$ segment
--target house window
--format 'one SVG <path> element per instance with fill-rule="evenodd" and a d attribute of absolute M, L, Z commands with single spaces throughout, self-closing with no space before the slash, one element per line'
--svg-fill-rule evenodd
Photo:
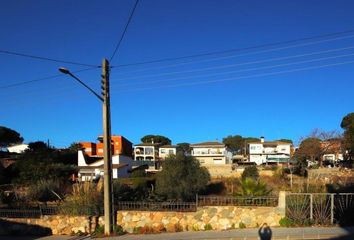
<path fill-rule="evenodd" d="M 154 154 L 153 153 L 153 148 L 145 148 L 145 154 L 150 155 Z"/>
<path fill-rule="evenodd" d="M 166 150 L 164 149 L 160 149 L 160 152 L 164 154 L 166 153 Z"/>
<path fill-rule="evenodd" d="M 252 150 L 256 150 L 256 146 L 251 146 L 250 149 Z"/>
<path fill-rule="evenodd" d="M 173 150 L 169 150 L 169 153 L 170 155 L 175 153 L 174 152 Z"/>

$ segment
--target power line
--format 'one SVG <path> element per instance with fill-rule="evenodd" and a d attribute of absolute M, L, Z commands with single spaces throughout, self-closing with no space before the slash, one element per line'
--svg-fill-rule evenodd
<path fill-rule="evenodd" d="M 110 67 L 114 68 L 125 67 L 141 65 L 171 61 L 186 59 L 191 58 L 202 57 L 228 53 L 245 51 L 262 48 L 288 44 L 298 42 L 316 39 L 346 34 L 354 32 L 354 29 L 353 29 L 345 31 L 332 33 L 329 34 L 319 35 L 318 35 L 310 37 L 301 38 L 285 41 L 263 44 L 249 47 L 241 48 L 230 49 L 221 51 L 217 51 L 205 53 L 190 55 L 178 57 L 164 58 L 155 60 L 138 62 L 133 63 L 114 65 Z"/>
<path fill-rule="evenodd" d="M 290 56 L 271 58 L 264 60 L 255 61 L 232 64 L 231 64 L 220 66 L 207 67 L 203 68 L 188 70 L 169 72 L 165 73 L 151 74 L 141 76 L 123 77 L 123 81 L 124 80 L 129 80 L 142 78 L 153 77 L 169 76 L 170 75 L 186 73 L 191 73 L 210 70 L 221 69 L 231 67 L 240 66 L 258 63 L 262 63 L 281 60 L 289 59 L 294 58 L 307 56 L 319 54 L 324 53 L 329 53 L 329 52 L 345 50 L 354 48 L 351 46 L 349 47 L 333 49 L 322 51 L 314 52 L 306 54 L 302 54 Z M 122 78 L 119 78 L 119 80 L 122 80 Z M 115 79 L 110 79 L 113 80 Z"/>
<path fill-rule="evenodd" d="M 11 84 L 5 85 L 0 86 L 0 89 L 5 89 L 19 86 L 29 84 L 35 82 L 47 80 L 56 78 L 61 77 L 64 75 L 62 74 L 56 74 L 58 75 L 54 75 L 46 77 L 38 78 L 31 80 L 20 82 L 15 83 Z M 76 73 L 90 70 L 98 68 L 100 68 L 100 66 L 94 66 L 96 67 L 92 67 L 80 70 L 75 71 L 72 73 Z"/>
<path fill-rule="evenodd" d="M 134 14 L 136 8 L 139 1 L 140 0 L 136 0 L 135 3 L 135 4 L 132 10 L 130 15 L 123 32 L 117 44 L 113 53 L 110 58 L 110 62 L 111 62 L 120 46 L 125 35 L 129 25 L 131 21 Z"/>
<path fill-rule="evenodd" d="M 170 81 L 189 79 L 199 77 L 206 77 L 223 75 L 232 73 L 236 73 L 261 70 L 268 69 L 269 69 L 287 66 L 309 63 L 326 60 L 340 58 L 352 56 L 354 56 L 354 52 L 349 54 L 335 55 L 333 56 L 317 58 L 306 60 L 294 62 L 279 64 L 267 66 L 259 67 L 255 67 L 246 69 L 242 69 L 229 71 L 218 73 L 210 74 L 206 74 L 194 76 L 180 77 L 169 79 L 158 80 L 154 81 L 150 81 L 138 83 L 133 83 L 121 84 L 117 85 L 120 87 L 125 86 L 129 86 L 143 84 L 147 84 L 163 82 L 172 82 Z"/>
<path fill-rule="evenodd" d="M 60 63 L 64 63 L 74 65 L 85 66 L 92 67 L 96 67 L 97 65 L 88 64 L 76 62 L 63 60 L 46 57 L 33 55 L 16 52 L 12 51 L 4 50 L 0 50 L 0 53 L 11 55 L 18 56 L 35 59 L 40 60 L 55 62 Z"/>
<path fill-rule="evenodd" d="M 270 76 L 288 73 L 304 71 L 308 70 L 326 68 L 336 66 L 349 64 L 353 64 L 354 62 L 354 61 L 349 61 L 345 62 L 331 63 L 329 64 L 317 65 L 309 67 L 297 68 L 288 70 L 273 72 L 242 76 L 238 77 L 231 77 L 219 79 L 203 81 L 198 81 L 181 83 L 172 85 L 162 85 L 150 87 L 146 87 L 130 89 L 122 91 L 116 91 L 119 92 L 131 92 L 148 90 L 164 88 L 172 88 L 185 86 L 200 85 L 211 83 L 215 83 L 229 81 L 245 79 L 253 78 Z M 51 94 L 44 96 L 47 100 L 51 99 L 57 100 L 61 98 L 56 97 L 58 96 L 63 96 L 68 94 L 68 91 L 60 92 L 56 91 L 55 95 Z M 75 91 L 75 88 L 70 89 Z M 23 103 L 27 105 L 28 102 Z M 16 104 L 18 104 L 18 101 L 16 101 Z"/>
<path fill-rule="evenodd" d="M 336 66 L 350 64 L 354 64 L 354 61 L 349 61 L 345 62 L 342 62 L 330 64 L 321 65 L 309 67 L 298 68 L 294 69 L 275 72 L 245 76 L 238 77 L 234 78 L 228 78 L 212 80 L 195 82 L 184 83 L 172 85 L 159 86 L 155 87 L 137 88 L 129 90 L 123 91 L 117 91 L 121 93 L 126 92 L 131 92 L 143 90 L 148 90 L 164 88 L 172 88 L 185 86 L 200 85 L 211 83 L 215 83 L 229 81 L 244 79 L 262 77 L 270 76 L 288 73 L 304 71 L 309 70 L 318 69 Z"/>

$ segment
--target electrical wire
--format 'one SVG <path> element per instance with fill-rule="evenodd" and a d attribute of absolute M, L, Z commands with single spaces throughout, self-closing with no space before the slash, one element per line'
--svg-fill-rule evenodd
<path fill-rule="evenodd" d="M 321 51 L 313 52 L 304 54 L 292 55 L 283 57 L 271 58 L 264 60 L 253 61 L 226 65 L 209 67 L 195 69 L 189 70 L 177 71 L 164 73 L 154 74 L 141 75 L 123 78 L 115 78 L 111 79 L 111 81 L 118 80 L 122 81 L 123 80 L 129 80 L 145 78 L 157 77 L 168 76 L 176 74 L 194 73 L 196 72 L 227 68 L 232 67 L 241 66 L 258 63 L 263 63 L 288 59 L 302 57 L 320 54 L 346 50 L 354 48 L 352 45 L 348 47 L 332 49 Z"/>
<path fill-rule="evenodd" d="M 134 14 L 136 8 L 138 4 L 139 0 L 136 0 L 135 3 L 135 4 L 131 12 L 125 27 L 123 32 L 115 48 L 113 53 L 110 58 L 110 62 L 112 61 L 116 54 L 122 42 L 127 31 L 129 25 L 131 21 Z"/>
<path fill-rule="evenodd" d="M 157 89 L 164 88 L 173 88 L 185 86 L 200 85 L 229 81 L 253 78 L 270 76 L 288 73 L 304 71 L 331 67 L 349 64 L 353 64 L 354 60 L 352 61 L 341 62 L 325 64 L 308 67 L 298 68 L 280 71 L 265 73 L 251 75 L 247 75 L 238 77 L 231 77 L 213 80 L 188 82 L 170 85 L 163 85 L 148 87 L 137 88 L 120 91 L 115 91 L 111 87 L 111 96 L 113 92 L 118 93 L 133 92 L 140 91 Z M 50 93 L 49 95 L 40 97 L 41 100 L 45 96 L 46 101 L 51 99 L 55 101 L 61 100 L 60 96 L 80 96 L 80 94 L 73 94 L 78 88 L 71 88 L 71 89 L 61 92 L 56 89 L 54 94 Z M 20 103 L 17 101 L 15 102 L 9 101 L 9 105 L 11 103 L 18 105 Z M 29 102 L 23 99 L 25 106 Z M 48 90 L 43 93 L 48 94 Z M 18 97 L 17 95 L 12 97 Z M 39 97 L 38 94 L 35 96 Z"/>
<path fill-rule="evenodd" d="M 180 60 L 190 58 L 203 57 L 212 55 L 223 54 L 227 53 L 234 52 L 246 51 L 260 48 L 269 47 L 288 44 L 298 42 L 316 39 L 319 38 L 331 37 L 333 36 L 346 34 L 354 32 L 354 29 L 350 29 L 350 30 L 332 33 L 301 38 L 285 41 L 264 44 L 243 48 L 238 48 L 225 50 L 221 51 L 217 51 L 205 53 L 190 55 L 178 57 L 164 58 L 155 60 L 138 62 L 125 64 L 115 65 L 110 66 L 113 68 L 125 67 L 141 65 L 171 61 Z"/>
<path fill-rule="evenodd" d="M 223 75 L 232 73 L 236 73 L 261 70 L 268 69 L 269 69 L 287 66 L 309 63 L 326 60 L 340 58 L 352 56 L 354 56 L 354 53 L 346 54 L 345 54 L 326 57 L 316 58 L 313 59 L 300 61 L 281 64 L 271 65 L 270 66 L 256 67 L 252 68 L 235 70 L 218 73 L 193 76 L 179 77 L 170 79 L 166 79 L 153 81 L 146 81 L 139 83 L 132 83 L 122 84 L 116 85 L 120 87 L 125 86 L 123 87 L 129 86 L 143 84 L 147 84 L 163 82 L 168 82 L 172 81 L 179 80 L 189 79 L 197 77 L 206 77 Z M 112 83 L 111 86 L 113 85 Z"/>
<path fill-rule="evenodd" d="M 38 78 L 31 80 L 20 82 L 15 83 L 11 84 L 5 85 L 0 86 L 0 89 L 5 89 L 20 86 L 28 84 L 35 82 L 47 80 L 57 78 L 63 76 L 63 74 L 56 74 L 58 75 L 54 75 L 46 77 Z M 90 70 L 100 68 L 100 66 L 94 66 L 96 67 L 92 67 L 75 71 L 72 72 L 75 73 L 76 73 Z"/>
<path fill-rule="evenodd" d="M 35 59 L 40 60 L 55 62 L 60 63 L 64 63 L 74 65 L 85 66 L 92 67 L 96 67 L 97 65 L 88 64 L 76 62 L 63 60 L 46 57 L 33 55 L 16 52 L 12 51 L 4 50 L 0 50 L 0 53 L 11 55 L 18 56 Z"/>
<path fill-rule="evenodd" d="M 277 51 L 294 48 L 312 45 L 320 43 L 328 42 L 338 40 L 349 38 L 354 38 L 354 34 L 349 36 L 342 37 L 331 39 L 321 40 L 313 42 L 299 44 L 276 48 L 269 49 L 253 52 L 249 52 L 247 53 L 221 57 L 214 59 L 208 59 L 192 61 L 185 63 L 181 63 L 173 64 L 165 66 L 148 68 L 142 69 L 141 70 L 129 71 L 129 74 L 134 73 L 143 72 L 149 70 L 159 69 L 163 69 L 169 67 L 184 65 L 193 63 L 197 63 L 215 61 L 220 60 L 237 57 L 254 55 L 262 53 L 272 52 Z"/>
<path fill-rule="evenodd" d="M 242 49 L 236 49 L 218 52 L 187 56 L 179 58 L 184 58 L 215 54 L 220 53 L 234 51 L 241 51 L 249 49 L 260 48 L 262 47 L 288 43 L 307 40 L 323 37 L 333 36 L 347 33 L 354 32 L 353 30 L 346 31 L 328 34 L 323 35 L 319 35 L 312 37 L 303 38 L 284 42 L 280 42 L 260 45 Z M 37 56 L 19 53 L 2 50 L 0 52 L 8 54 L 38 59 L 71 64 L 87 65 L 89 64 L 84 64 L 73 62 L 60 60 Z M 62 75 L 57 74 L 59 75 L 55 75 L 36 79 L 17 83 L 6 85 L 0 86 L 0 89 L 4 89 L 23 85 L 28 84 L 34 82 L 52 79 Z M 295 45 L 284 47 L 253 52 L 240 55 L 236 55 L 237 57 L 254 54 L 280 50 L 291 48 L 295 47 L 304 46 L 303 43 L 299 45 Z M 341 39 L 354 37 L 354 35 L 351 36 L 346 36 L 338 38 L 329 39 L 307 43 L 305 42 L 305 46 L 325 42 L 339 40 Z M 179 63 L 172 65 L 165 66 L 156 68 L 156 69 L 169 67 L 174 66 L 187 64 L 196 62 L 216 60 L 220 60 L 220 58 L 215 59 L 208 59 L 204 60 L 192 61 L 184 63 Z M 152 63 L 152 61 L 148 62 L 144 62 L 113 66 L 112 67 L 128 66 L 139 65 L 147 63 Z M 234 55 L 230 56 L 222 57 L 222 59 L 226 58 L 235 57 Z M 88 65 L 93 67 L 92 69 L 101 67 L 100 66 Z M 148 69 L 143 69 L 136 72 L 151 70 L 150 68 Z M 153 62 L 159 61 L 164 61 L 167 59 L 163 59 L 154 61 Z M 178 58 L 170 58 L 167 60 L 180 59 Z M 139 78 L 137 77 L 131 77 L 128 79 Z"/>
<path fill-rule="evenodd" d="M 346 62 L 342 62 L 330 64 L 308 67 L 299 68 L 288 70 L 274 72 L 268 73 L 251 75 L 247 76 L 243 76 L 234 78 L 228 78 L 212 80 L 205 81 L 201 81 L 185 83 L 172 85 L 159 86 L 155 87 L 137 88 L 124 91 L 118 91 L 116 92 L 122 93 L 127 92 L 131 92 L 144 90 L 148 90 L 164 88 L 172 88 L 186 86 L 201 85 L 205 84 L 223 82 L 228 81 L 232 81 L 236 80 L 253 78 L 270 76 L 289 73 L 296 72 L 318 69 L 330 67 L 343 65 L 350 64 L 354 64 L 354 61 L 348 61 Z"/>

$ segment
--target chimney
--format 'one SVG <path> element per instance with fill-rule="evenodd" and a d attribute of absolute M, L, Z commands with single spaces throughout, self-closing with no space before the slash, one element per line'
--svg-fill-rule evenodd
<path fill-rule="evenodd" d="M 264 137 L 262 136 L 260 137 L 261 143 L 264 143 Z"/>

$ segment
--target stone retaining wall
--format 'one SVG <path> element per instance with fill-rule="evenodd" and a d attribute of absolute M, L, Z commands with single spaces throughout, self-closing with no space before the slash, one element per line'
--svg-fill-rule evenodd
<path fill-rule="evenodd" d="M 227 206 L 223 207 L 206 207 L 198 208 L 198 212 L 189 212 L 185 213 L 175 212 L 157 212 L 135 211 L 119 211 L 117 214 L 117 224 L 121 225 L 128 233 L 138 232 L 143 228 L 150 229 L 146 231 L 156 232 L 165 231 L 171 232 L 180 231 L 196 231 L 209 229 L 218 230 L 223 230 L 244 227 L 258 227 L 264 223 L 266 223 L 271 226 L 279 226 L 279 220 L 285 215 L 276 207 L 234 207 Z"/>
<path fill-rule="evenodd" d="M 144 228 L 149 232 L 157 232 L 166 231 L 170 232 L 181 231 L 218 230 L 223 230 L 242 227 L 257 227 L 265 223 L 271 226 L 278 226 L 281 218 L 285 216 L 285 192 L 279 192 L 279 198 L 278 207 L 256 207 L 214 206 L 198 207 L 197 212 L 168 212 L 146 211 L 117 211 L 117 224 L 122 226 L 124 230 L 130 233 L 137 232 Z M 41 226 L 41 227 L 51 229 L 52 234 L 71 234 L 81 232 L 86 233 L 90 233 L 94 231 L 96 226 L 104 224 L 102 217 L 86 217 L 80 216 L 74 217 L 70 216 L 59 215 L 55 216 L 45 216 L 39 219 L 30 219 L 2 218 L 3 222 L 10 223 L 11 227 L 20 229 L 30 225 Z M 9 224 L 0 224 L 0 234 L 7 231 L 4 226 L 8 227 Z M 22 223 L 17 225 L 12 223 Z"/>
<path fill-rule="evenodd" d="M 25 232 L 26 228 L 32 225 L 39 226 L 50 229 L 53 235 L 62 234 L 66 235 L 75 234 L 80 232 L 85 233 L 89 233 L 93 232 L 98 224 L 103 226 L 103 221 L 101 217 L 91 217 L 77 216 L 73 217 L 71 216 L 58 215 L 54 216 L 44 216 L 40 218 L 29 218 L 25 219 L 17 218 L 1 218 L 2 221 L 6 223 L 6 228 L 10 226 L 15 229 L 3 229 L 5 227 L 0 224 L 0 233 L 6 234 L 8 232 L 13 232 L 14 230 L 20 232 Z"/>

